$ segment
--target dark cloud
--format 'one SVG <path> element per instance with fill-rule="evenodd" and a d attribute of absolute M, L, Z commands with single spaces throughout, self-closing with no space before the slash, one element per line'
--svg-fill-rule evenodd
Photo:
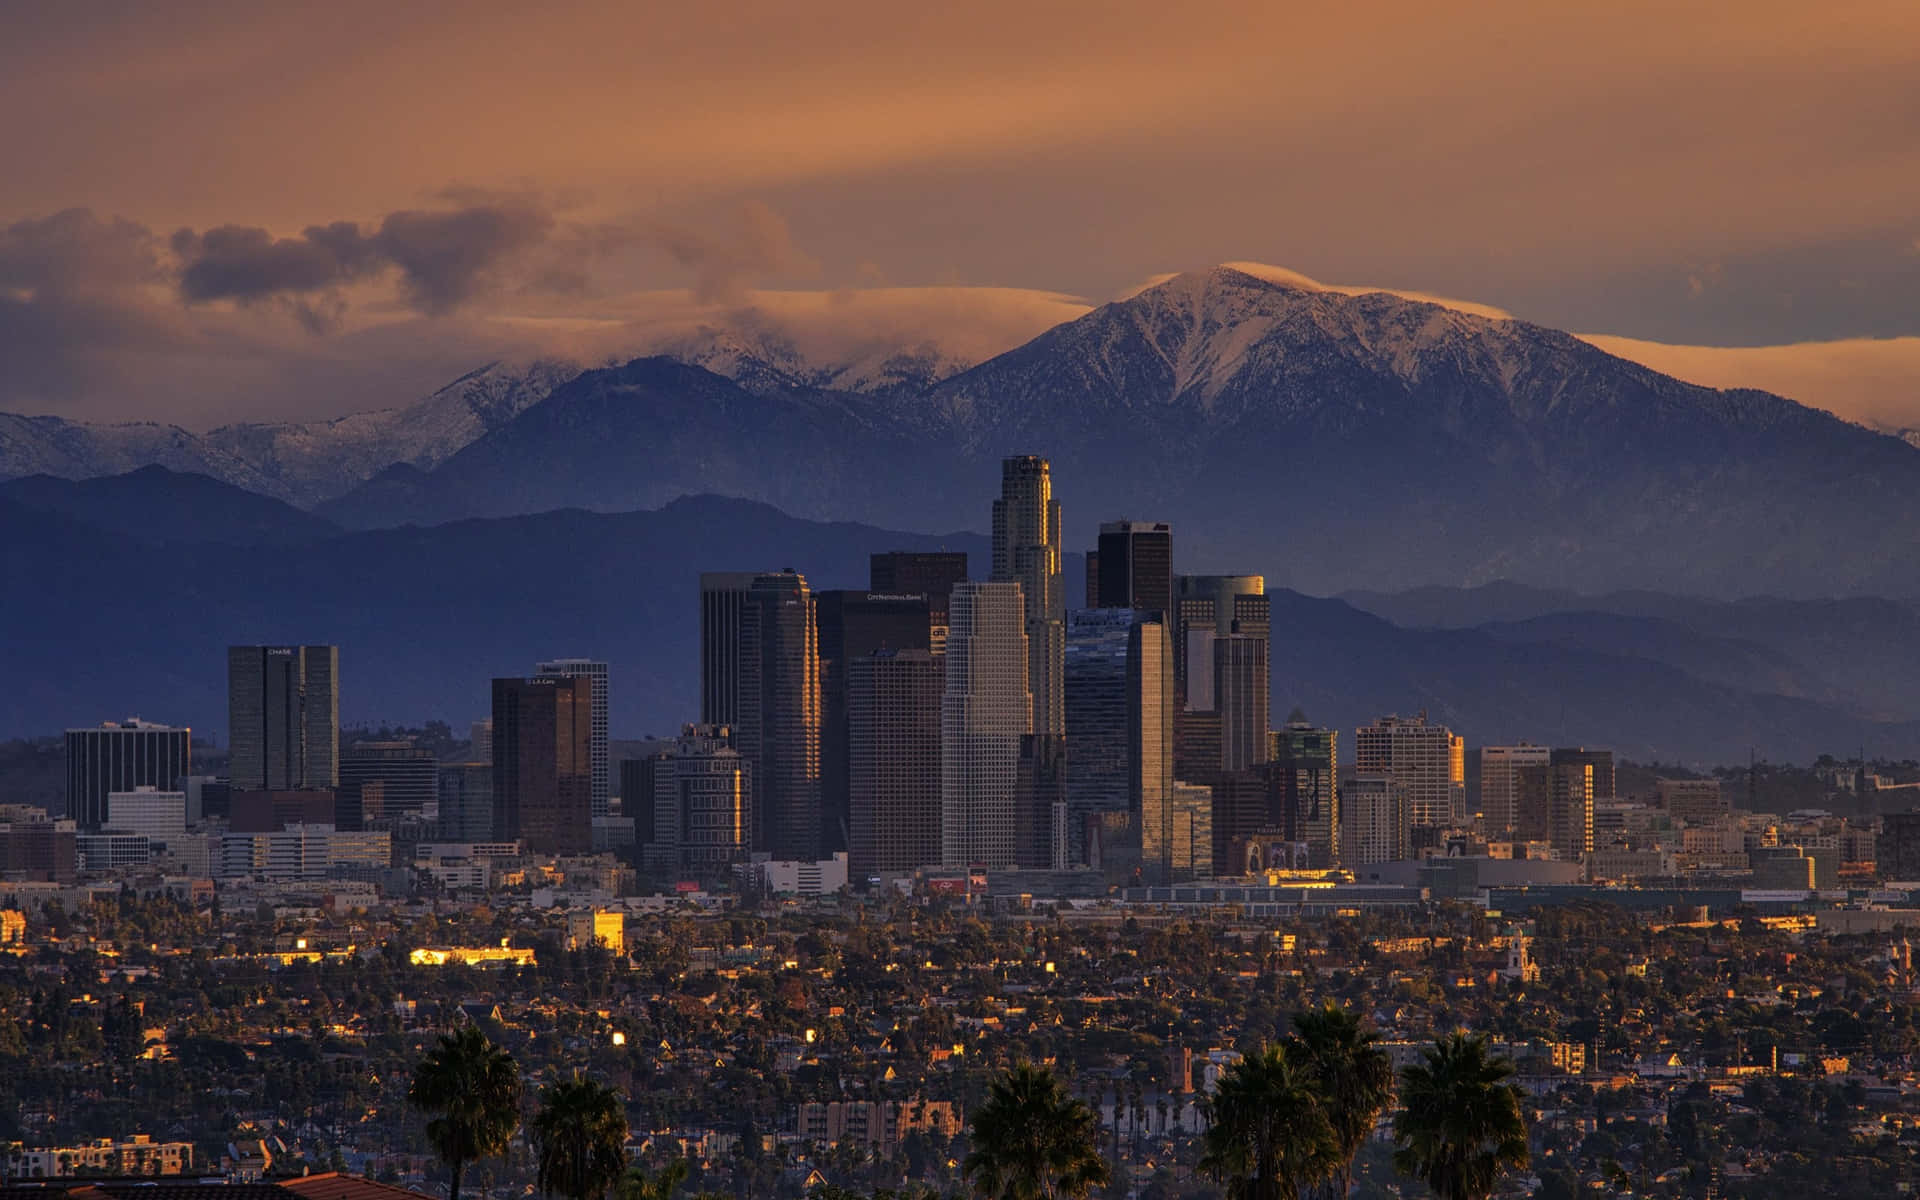
<path fill-rule="evenodd" d="M 156 241 L 147 227 L 118 217 L 105 221 L 86 208 L 73 208 L 44 217 L 22 220 L 0 229 L 0 286 L 31 291 L 93 291 L 156 281 L 163 276 Z"/>
<path fill-rule="evenodd" d="M 390 214 L 370 233 L 350 221 L 309 227 L 297 237 L 276 238 L 263 228 L 223 226 L 200 233 L 182 229 L 172 238 L 172 249 L 180 260 L 179 293 L 190 302 L 230 299 L 245 303 L 318 294 L 320 300 L 295 306 L 304 323 L 328 325 L 316 317 L 339 309 L 336 289 L 396 268 L 407 304 L 424 313 L 442 315 L 474 297 L 487 273 L 511 256 L 543 241 L 555 226 L 551 213 L 533 206 L 479 205 L 446 211 L 401 211 Z"/>
<path fill-rule="evenodd" d="M 556 222 L 549 212 L 533 207 L 504 207 L 486 206 L 443 212 L 401 211 L 387 216 L 372 244 L 401 270 L 404 291 L 413 307 L 430 314 L 446 313 L 473 296 L 484 274 L 498 261 L 547 239 Z"/>

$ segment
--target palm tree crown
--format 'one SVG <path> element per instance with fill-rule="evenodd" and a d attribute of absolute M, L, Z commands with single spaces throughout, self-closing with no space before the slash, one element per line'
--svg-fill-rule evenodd
<path fill-rule="evenodd" d="M 541 1106 L 532 1121 L 531 1132 L 537 1155 L 539 1191 L 569 1200 L 596 1200 L 621 1179 L 626 1167 L 624 1149 L 629 1130 L 625 1107 L 619 1095 L 609 1087 L 577 1075 L 542 1090 Z"/>
<path fill-rule="evenodd" d="M 1325 1109 L 1337 1154 L 1330 1189 L 1334 1196 L 1343 1197 L 1350 1191 L 1353 1162 L 1393 1095 L 1394 1073 L 1390 1056 L 1378 1046 L 1376 1034 L 1365 1028 L 1353 1011 L 1332 1002 L 1294 1015 L 1294 1032 L 1285 1042 L 1290 1056 L 1305 1068 Z"/>
<path fill-rule="evenodd" d="M 1336 1165 L 1337 1153 L 1334 1132 L 1307 1066 L 1278 1044 L 1271 1044 L 1225 1071 L 1206 1107 L 1208 1122 L 1199 1163 L 1201 1172 L 1225 1184 L 1228 1200 L 1297 1200 L 1302 1190 L 1328 1177 Z"/>
<path fill-rule="evenodd" d="M 1427 1183 L 1444 1200 L 1483 1200 L 1490 1196 L 1503 1169 L 1525 1167 L 1529 1160 L 1527 1133 L 1518 1088 L 1507 1081 L 1515 1069 L 1510 1060 L 1490 1054 L 1485 1038 L 1457 1033 L 1441 1038 L 1426 1054 L 1426 1063 L 1405 1067 L 1401 1073 L 1402 1110 L 1394 1121 L 1394 1136 L 1400 1147 L 1394 1157 L 1396 1168 Z"/>
<path fill-rule="evenodd" d="M 962 1168 L 982 1200 L 1079 1200 L 1109 1182 L 1108 1166 L 1096 1147 L 1097 1118 L 1083 1102 L 1072 1096 L 1050 1070 L 1020 1063 L 990 1084 L 987 1098 L 971 1120 L 971 1149 Z"/>
<path fill-rule="evenodd" d="M 438 1115 L 428 1122 L 426 1133 L 433 1150 L 449 1168 L 451 1179 L 449 1200 L 458 1200 L 463 1167 L 469 1162 L 503 1153 L 519 1121 L 522 1090 L 519 1073 L 512 1057 L 476 1028 L 469 1027 L 442 1037 L 417 1065 L 409 1090 L 410 1102 Z"/>

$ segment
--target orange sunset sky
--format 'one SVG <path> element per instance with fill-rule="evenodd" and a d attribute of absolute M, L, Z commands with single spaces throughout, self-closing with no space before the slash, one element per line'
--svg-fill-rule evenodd
<path fill-rule="evenodd" d="M 1587 335 L 1609 349 L 1708 384 L 1761 386 L 1888 428 L 1920 425 L 1920 4 L 1015 4 L 657 4 L 7 5 L 0 54 L 0 409 L 90 419 L 157 419 L 188 424 L 325 416 L 407 401 L 495 354 L 558 348 L 611 353 L 648 323 L 755 304 L 792 311 L 844 338 L 925 330 L 989 355 L 1158 274 L 1236 259 L 1275 264 L 1333 284 L 1390 287 L 1464 299 Z"/>

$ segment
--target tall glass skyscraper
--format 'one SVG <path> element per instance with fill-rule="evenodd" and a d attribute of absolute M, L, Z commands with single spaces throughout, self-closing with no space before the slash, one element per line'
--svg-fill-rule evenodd
<path fill-rule="evenodd" d="M 1144 612 L 1126 608 L 1075 611 L 1068 618 L 1063 664 L 1066 732 L 1069 766 L 1066 774 L 1068 857 L 1074 863 L 1090 863 L 1089 830 L 1097 827 L 1111 832 L 1117 825 L 1111 814 L 1125 814 L 1133 846 L 1102 845 L 1103 861 L 1137 848 L 1150 872 L 1169 843 L 1171 813 L 1167 806 L 1173 782 L 1172 708 L 1173 700 L 1170 647 L 1165 625 Z"/>
<path fill-rule="evenodd" d="M 497 841 L 523 840 L 529 852 L 540 854 L 582 854 L 591 851 L 590 762 L 591 692 L 587 679 L 543 676 L 532 678 L 496 678 L 492 682 L 494 835 Z"/>
<path fill-rule="evenodd" d="M 1171 529 L 1169 523 L 1120 521 L 1101 524 L 1095 555 L 1089 556 L 1091 591 L 1098 596 L 1097 608 L 1130 608 L 1169 617 L 1173 610 L 1173 587 Z"/>
<path fill-rule="evenodd" d="M 338 684 L 339 654 L 336 646 L 231 646 L 228 650 L 230 767 L 231 786 L 236 790 L 281 790 L 332 789 L 338 786 Z"/>
<path fill-rule="evenodd" d="M 597 819 L 610 816 L 610 797 L 608 697 L 608 663 L 584 658 L 564 658 L 539 663 L 535 669 L 535 674 L 562 677 L 581 677 L 589 680 L 591 709 L 590 756 L 592 769 L 590 794 L 592 815 Z"/>
<path fill-rule="evenodd" d="M 755 575 L 746 597 L 740 642 L 741 686 L 740 717 L 735 726 L 736 745 L 749 760 L 758 826 L 755 847 L 780 860 L 815 861 L 822 857 L 824 829 L 821 801 L 821 695 L 815 602 L 804 576 L 792 571 Z"/>
<path fill-rule="evenodd" d="M 1065 610 L 1061 573 L 1061 507 L 1053 497 L 1048 459 L 1029 455 L 1003 459 L 1002 492 L 993 505 L 992 581 L 1018 583 L 1022 589 L 1029 660 L 1029 688 L 1033 702 L 1032 732 L 1058 736 L 1065 732 L 1061 674 Z"/>
<path fill-rule="evenodd" d="M 957 584 L 950 599 L 951 620 L 941 712 L 941 864 L 948 866 L 986 865 L 1003 868 L 1017 862 L 1015 811 L 1022 738 L 1032 730 L 1033 701 L 1028 686 L 1027 610 L 1020 585 L 1009 581 Z"/>

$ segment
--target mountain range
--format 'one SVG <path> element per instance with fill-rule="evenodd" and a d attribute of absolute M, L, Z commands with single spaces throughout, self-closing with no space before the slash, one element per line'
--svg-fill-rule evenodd
<path fill-rule="evenodd" d="M 1174 276 L 979 362 L 918 334 L 834 358 L 753 320 L 687 327 L 637 357 L 596 366 L 562 359 L 491 363 L 408 407 L 311 424 L 231 425 L 199 435 L 164 425 L 95 426 L 0 414 L 0 499 L 10 637 L 0 675 L 33 681 L 0 705 L 5 728 L 93 722 L 129 706 L 217 727 L 221 711 L 206 664 L 228 640 L 338 640 L 382 682 L 369 718 L 459 714 L 484 700 L 470 685 L 553 653 L 601 653 L 629 674 L 615 713 L 636 730 L 667 731 L 691 710 L 692 589 L 699 570 L 797 565 L 820 586 L 860 586 L 869 550 L 944 544 L 984 553 L 982 526 L 1005 453 L 1047 453 L 1068 515 L 1069 547 L 1090 545 L 1096 521 L 1125 516 L 1173 521 L 1178 570 L 1263 572 L 1275 594 L 1274 703 L 1341 725 L 1422 706 L 1476 738 L 1577 738 L 1692 761 L 1901 745 L 1920 711 L 1920 568 L 1907 543 L 1920 515 L 1920 449 L 1771 395 L 1690 386 L 1544 327 L 1397 295 L 1332 291 L 1249 265 Z"/>

